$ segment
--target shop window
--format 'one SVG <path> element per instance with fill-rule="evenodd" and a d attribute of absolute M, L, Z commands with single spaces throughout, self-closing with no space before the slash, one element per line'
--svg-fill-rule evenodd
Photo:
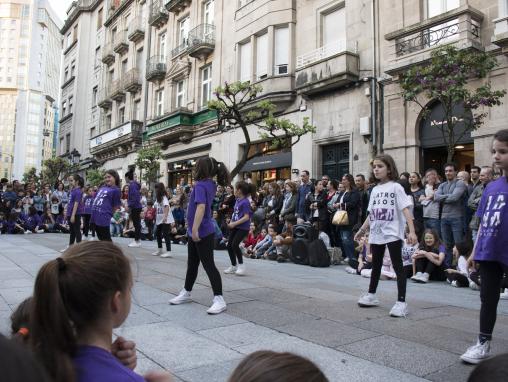
<path fill-rule="evenodd" d="M 290 47 L 289 40 L 289 28 L 287 27 L 275 28 L 275 44 L 274 42 L 275 50 L 275 60 L 274 75 L 283 75 L 288 74 L 289 54 Z"/>

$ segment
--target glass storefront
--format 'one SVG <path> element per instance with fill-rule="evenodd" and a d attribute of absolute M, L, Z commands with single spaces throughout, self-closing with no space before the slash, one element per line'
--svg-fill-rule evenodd
<path fill-rule="evenodd" d="M 284 168 L 266 169 L 268 170 L 254 171 L 249 173 L 251 177 L 252 183 L 259 187 L 268 182 L 268 183 L 279 180 L 291 179 L 291 167 L 282 167 Z"/>
<path fill-rule="evenodd" d="M 193 169 L 196 162 L 199 158 L 188 159 L 180 161 L 168 163 L 168 181 L 167 185 L 172 189 L 175 189 L 177 184 L 180 184 L 183 179 L 184 184 L 189 185 L 193 183 Z"/>

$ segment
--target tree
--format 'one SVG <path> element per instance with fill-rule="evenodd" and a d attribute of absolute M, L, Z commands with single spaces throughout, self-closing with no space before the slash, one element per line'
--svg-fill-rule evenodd
<path fill-rule="evenodd" d="M 55 157 L 45 160 L 43 163 L 43 168 L 41 173 L 41 177 L 44 183 L 48 183 L 52 186 L 55 186 L 57 182 L 62 180 L 69 172 L 71 166 L 67 160 L 60 157 Z"/>
<path fill-rule="evenodd" d="M 140 169 L 140 179 L 144 180 L 149 184 L 157 182 L 159 178 L 160 165 L 159 160 L 161 157 L 161 147 L 157 145 L 141 148 L 137 153 L 138 155 L 135 162 L 136 167 Z"/>
<path fill-rule="evenodd" d="M 430 62 L 425 62 L 409 69 L 404 73 L 400 75 L 400 85 L 403 91 L 402 95 L 406 103 L 411 102 L 417 104 L 421 109 L 424 118 L 430 114 L 431 101 L 439 101 L 444 109 L 444 117 L 440 124 L 436 124 L 441 131 L 444 142 L 448 150 L 448 162 L 452 161 L 454 156 L 456 143 L 466 134 L 481 127 L 487 114 L 487 109 L 501 105 L 501 101 L 507 90 L 493 90 L 489 81 L 485 79 L 482 85 L 474 89 L 467 85 L 470 79 L 484 79 L 498 64 L 496 58 L 487 53 L 474 50 L 459 50 L 452 46 L 445 46 L 434 50 L 431 54 Z M 456 130 L 458 123 L 463 123 L 464 131 L 460 135 Z M 462 115 L 457 115 L 457 105 L 463 105 L 463 111 Z"/>
<path fill-rule="evenodd" d="M 90 185 L 91 186 L 98 186 L 102 184 L 105 173 L 105 171 L 106 170 L 98 168 L 100 169 L 91 169 L 86 172 L 86 183 Z"/>
<path fill-rule="evenodd" d="M 24 184 L 33 183 L 37 186 L 39 186 L 40 181 L 40 177 L 37 175 L 37 171 L 35 167 L 33 167 L 31 168 L 23 174 L 22 181 Z"/>
<path fill-rule="evenodd" d="M 276 117 L 276 108 L 274 104 L 266 100 L 258 101 L 258 97 L 262 91 L 262 87 L 245 82 L 236 82 L 231 84 L 225 83 L 224 87 L 220 87 L 215 90 L 215 100 L 209 101 L 208 106 L 211 110 L 216 110 L 218 118 L 218 129 L 225 131 L 230 128 L 240 128 L 244 134 L 245 146 L 241 158 L 231 172 L 232 178 L 238 174 L 248 160 L 282 149 L 289 149 L 294 145 L 299 142 L 302 136 L 308 133 L 314 133 L 317 129 L 310 124 L 308 118 L 304 118 L 303 125 L 299 126 L 286 119 Z M 248 127 L 255 126 L 261 139 L 270 143 L 267 151 L 259 151 L 249 154 L 252 143 Z"/>

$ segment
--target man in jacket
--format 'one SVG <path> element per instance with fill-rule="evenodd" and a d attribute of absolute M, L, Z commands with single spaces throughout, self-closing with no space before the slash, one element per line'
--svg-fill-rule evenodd
<path fill-rule="evenodd" d="M 471 221 L 469 226 L 472 232 L 472 239 L 475 243 L 480 221 L 480 219 L 476 216 L 476 212 L 484 190 L 488 183 L 492 180 L 493 176 L 493 172 L 491 167 L 486 166 L 480 169 L 479 182 L 481 183 L 475 187 L 468 200 L 468 206 L 473 212 L 473 217 Z"/>
<path fill-rule="evenodd" d="M 434 196 L 434 200 L 442 203 L 441 229 L 442 239 L 446 249 L 446 254 L 444 263 L 447 268 L 451 268 L 452 262 L 454 245 L 463 241 L 464 237 L 464 223 L 465 213 L 463 201 L 464 196 L 467 191 L 467 187 L 465 183 L 457 178 L 456 165 L 449 163 L 444 166 L 446 182 L 441 183 Z"/>
<path fill-rule="evenodd" d="M 310 218 L 307 213 L 305 206 L 305 200 L 308 193 L 314 191 L 312 182 L 310 180 L 310 174 L 308 170 L 303 170 L 301 176 L 301 184 L 298 189 L 297 205 L 296 212 L 297 218 L 302 219 L 307 222 Z"/>

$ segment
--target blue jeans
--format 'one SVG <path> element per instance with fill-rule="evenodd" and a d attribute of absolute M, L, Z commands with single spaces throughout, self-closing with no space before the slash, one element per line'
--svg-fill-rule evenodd
<path fill-rule="evenodd" d="M 432 229 L 436 230 L 439 235 L 440 238 L 442 238 L 441 231 L 441 223 L 439 219 L 433 218 L 424 218 L 424 225 L 425 229 Z"/>
<path fill-rule="evenodd" d="M 110 230 L 111 236 L 121 236 L 122 234 L 122 226 L 121 224 L 117 224 L 111 223 L 110 226 Z"/>
<path fill-rule="evenodd" d="M 442 239 L 446 248 L 445 257 L 444 263 L 447 268 L 451 267 L 452 263 L 453 255 L 453 248 L 456 243 L 462 242 L 464 238 L 463 223 L 463 218 L 441 218 L 441 227 Z"/>
<path fill-rule="evenodd" d="M 343 252 L 344 250 L 343 257 L 346 258 L 353 259 L 354 257 L 354 244 L 352 231 L 352 227 L 350 226 L 339 226 L 340 236 L 342 244 Z"/>

